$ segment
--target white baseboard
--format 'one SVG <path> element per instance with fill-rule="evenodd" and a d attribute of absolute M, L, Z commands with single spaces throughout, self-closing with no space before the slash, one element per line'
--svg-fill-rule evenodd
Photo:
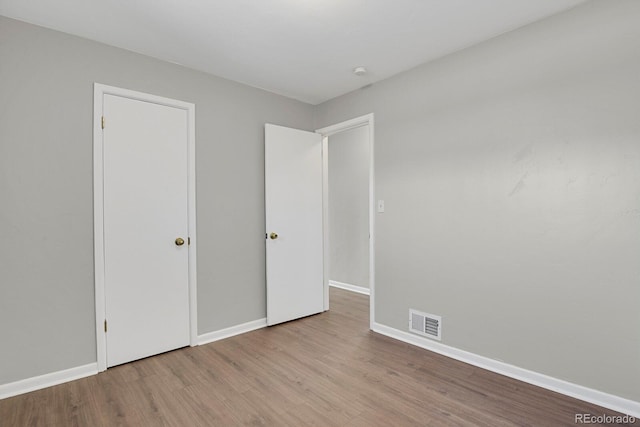
<path fill-rule="evenodd" d="M 329 280 L 329 286 L 338 288 L 358 293 L 368 295 L 370 295 L 370 289 L 368 288 L 363 287 L 349 284 L 341 282 Z"/>
<path fill-rule="evenodd" d="M 512 365 L 449 346 L 406 332 L 377 323 L 373 323 L 372 331 L 446 356 L 496 373 L 550 390 L 638 418 L 640 418 L 640 402 L 634 401 L 572 383 Z"/>
<path fill-rule="evenodd" d="M 98 370 L 97 363 L 90 363 L 90 364 L 50 373 L 5 384 L 0 385 L 0 399 L 3 399 L 60 384 L 97 374 Z"/>
<path fill-rule="evenodd" d="M 81 366 L 9 383 L 0 385 L 0 399 L 3 399 L 37 390 L 71 381 L 99 373 L 97 363 L 92 363 Z M 198 336 L 198 346 L 262 328 L 267 326 L 266 318 L 264 318 Z"/>
<path fill-rule="evenodd" d="M 267 326 L 267 322 L 266 318 L 256 320 L 252 321 L 220 330 L 204 334 L 198 336 L 198 345 L 206 344 L 227 338 L 248 332 L 262 328 Z"/>

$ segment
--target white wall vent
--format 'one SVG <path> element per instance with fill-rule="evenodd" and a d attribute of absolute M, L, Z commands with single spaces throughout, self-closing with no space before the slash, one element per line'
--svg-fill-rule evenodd
<path fill-rule="evenodd" d="M 421 335 L 437 340 L 441 340 L 442 318 L 439 316 L 417 311 L 417 310 L 409 309 L 409 331 Z"/>

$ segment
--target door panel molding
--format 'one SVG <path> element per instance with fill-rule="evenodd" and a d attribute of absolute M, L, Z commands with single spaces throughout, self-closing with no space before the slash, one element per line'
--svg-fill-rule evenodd
<path fill-rule="evenodd" d="M 104 371 L 107 367 L 106 335 L 104 330 L 105 312 L 105 273 L 104 250 L 104 161 L 103 138 L 103 99 L 105 95 L 112 95 L 185 110 L 187 114 L 187 151 L 188 172 L 187 183 L 187 195 L 188 235 L 190 242 L 188 248 L 189 323 L 189 339 L 191 347 L 197 345 L 197 323 L 196 270 L 196 203 L 195 180 L 195 104 L 144 93 L 97 83 L 94 84 L 93 152 L 94 180 L 94 245 L 96 336 L 97 361 L 98 371 Z"/>

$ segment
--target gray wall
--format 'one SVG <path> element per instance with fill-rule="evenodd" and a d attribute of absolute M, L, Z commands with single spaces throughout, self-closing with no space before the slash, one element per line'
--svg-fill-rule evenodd
<path fill-rule="evenodd" d="M 320 105 L 316 111 L 316 128 L 371 112 L 375 113 L 375 150 L 376 198 L 385 199 L 387 211 L 376 218 L 376 290 L 375 322 L 407 331 L 407 309 L 414 308 L 443 316 L 443 343 L 448 345 L 613 394 L 640 401 L 640 194 L 640 1 L 591 1 L 577 8 Z"/>
<path fill-rule="evenodd" d="M 369 126 L 362 126 L 332 135 L 328 139 L 328 151 L 329 245 L 329 280 L 369 288 Z"/>
<path fill-rule="evenodd" d="M 198 325 L 200 334 L 265 317 L 264 212 L 264 168 L 263 127 L 265 122 L 312 130 L 312 106 L 130 52 L 0 17 L 0 233 L 3 243 L 0 248 L 0 384 L 95 362 L 93 258 L 92 159 L 93 82 L 98 82 L 196 103 L 197 173 Z"/>

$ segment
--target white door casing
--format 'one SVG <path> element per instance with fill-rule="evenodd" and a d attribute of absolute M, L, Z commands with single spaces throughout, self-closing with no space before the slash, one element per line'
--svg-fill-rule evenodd
<path fill-rule="evenodd" d="M 267 325 L 271 325 L 322 312 L 324 307 L 323 275 L 322 138 L 320 134 L 273 125 L 265 124 L 265 200 L 266 224 Z"/>
<path fill-rule="evenodd" d="M 99 371 L 115 365 L 195 343 L 196 332 L 195 313 L 195 241 L 194 106 L 183 102 L 96 84 L 94 92 L 94 175 L 96 294 L 96 323 Z M 178 237 L 186 242 L 180 246 L 175 244 Z M 108 331 L 103 330 L 106 319 Z"/>

